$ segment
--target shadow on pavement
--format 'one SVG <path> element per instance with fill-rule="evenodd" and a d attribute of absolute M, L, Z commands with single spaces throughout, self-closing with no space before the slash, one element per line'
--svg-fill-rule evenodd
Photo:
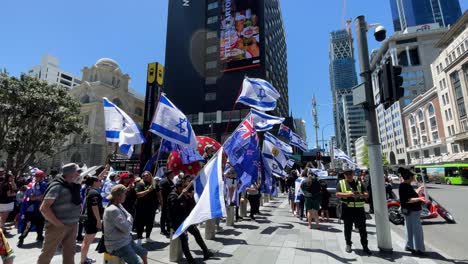
<path fill-rule="evenodd" d="M 237 224 L 236 223 L 235 228 L 242 229 L 247 229 L 252 230 L 257 229 L 260 227 L 258 226 L 253 225 L 241 224 Z"/>
<path fill-rule="evenodd" d="M 421 223 L 423 224 L 421 225 L 441 225 L 450 224 L 445 221 L 446 220 L 436 221 L 426 221 L 428 220 L 424 221 L 424 219 Z"/>
<path fill-rule="evenodd" d="M 262 219 L 256 219 L 255 221 L 260 224 L 264 224 L 271 223 L 273 222 L 269 220 L 264 219 L 266 220 Z"/>
<path fill-rule="evenodd" d="M 28 249 L 37 248 L 42 249 L 43 242 L 41 241 L 36 241 L 32 243 L 24 243 L 21 247 L 21 249 Z"/>
<path fill-rule="evenodd" d="M 335 228 L 329 225 L 321 224 L 319 230 L 322 231 L 326 232 L 339 233 L 343 232 L 342 230 Z M 308 226 L 308 223 L 306 222 L 296 222 L 298 223 L 305 226 Z M 311 228 L 317 230 L 315 223 L 315 221 L 312 225 L 313 228 Z"/>
<path fill-rule="evenodd" d="M 247 241 L 243 239 L 226 238 L 220 237 L 215 237 L 213 240 L 217 242 L 219 242 L 223 244 L 224 245 L 236 245 L 240 244 L 243 245 L 247 244 Z"/>
<path fill-rule="evenodd" d="M 149 251 L 152 251 L 161 250 L 169 246 L 169 243 L 156 241 L 154 241 L 150 243 L 143 244 L 143 247 Z"/>
<path fill-rule="evenodd" d="M 321 249 L 300 248 L 295 248 L 298 250 L 302 250 L 303 251 L 313 253 L 311 252 L 320 253 L 326 255 L 335 259 L 339 262 L 342 263 L 351 263 L 357 260 L 356 258 L 344 258 L 334 253 Z"/>
<path fill-rule="evenodd" d="M 425 256 L 417 257 L 408 252 L 393 251 L 392 253 L 383 252 L 377 251 L 372 251 L 373 255 L 369 257 L 371 257 L 378 258 L 387 260 L 387 261 L 400 263 L 402 258 L 405 257 L 411 257 L 423 259 L 427 259 L 434 260 L 438 263 L 444 263 L 463 264 L 467 264 L 468 260 L 460 260 L 448 259 L 436 252 L 425 252 L 428 254 Z M 364 256 L 368 256 L 360 249 L 355 249 L 354 251 L 357 255 Z"/>
<path fill-rule="evenodd" d="M 222 231 L 218 233 L 226 236 L 237 236 L 241 234 L 241 232 L 237 231 L 234 229 L 225 229 Z M 236 228 L 237 228 L 237 225 L 233 226 Z"/>
<path fill-rule="evenodd" d="M 233 256 L 230 254 L 220 252 L 216 252 L 213 257 L 212 257 L 208 260 L 218 260 L 218 261 L 224 258 L 229 258 Z M 205 261 L 203 259 L 203 257 L 196 257 L 194 256 L 196 263 L 205 263 Z M 196 254 L 198 256 L 203 256 L 203 252 L 200 250 L 193 250 L 192 252 Z M 184 262 L 178 262 L 181 263 L 187 263 L 186 261 Z"/>

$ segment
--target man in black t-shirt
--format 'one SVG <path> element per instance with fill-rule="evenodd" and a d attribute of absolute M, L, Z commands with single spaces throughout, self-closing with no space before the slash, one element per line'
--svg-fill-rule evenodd
<path fill-rule="evenodd" d="M 155 184 L 151 172 L 145 171 L 142 175 L 142 181 L 136 184 L 135 190 L 137 197 L 136 204 L 135 225 L 137 232 L 137 241 L 141 246 L 143 231 L 145 228 L 146 232 L 146 242 L 153 242 L 150 238 L 151 232 L 154 224 L 154 220 L 157 208 L 159 204 L 163 204 L 162 201 L 159 186 Z"/>
<path fill-rule="evenodd" d="M 170 225 L 169 221 L 168 220 L 168 197 L 171 192 L 174 188 L 173 177 L 174 179 L 174 174 L 172 170 L 169 170 L 165 172 L 165 178 L 161 180 L 160 184 L 159 185 L 161 190 L 161 194 L 163 202 L 161 206 L 161 213 L 160 220 L 161 234 L 166 235 L 164 236 L 169 237 Z"/>

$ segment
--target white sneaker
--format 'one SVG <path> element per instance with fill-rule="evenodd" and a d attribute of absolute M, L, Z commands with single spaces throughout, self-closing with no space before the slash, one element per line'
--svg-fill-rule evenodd
<path fill-rule="evenodd" d="M 140 246 L 142 245 L 142 239 L 137 239 L 137 240 L 136 244 Z"/>

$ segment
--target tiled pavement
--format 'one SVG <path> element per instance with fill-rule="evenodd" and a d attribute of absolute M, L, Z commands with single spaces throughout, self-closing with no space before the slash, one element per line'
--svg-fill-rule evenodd
<path fill-rule="evenodd" d="M 362 254 L 358 233 L 353 232 L 353 238 L 355 251 L 349 254 L 344 251 L 345 246 L 344 237 L 342 232 L 343 226 L 336 222 L 323 224 L 320 230 L 307 228 L 307 223 L 292 216 L 286 198 L 280 197 L 264 205 L 261 209 L 262 215 L 258 216 L 255 222 L 247 220 L 236 223 L 234 227 L 224 227 L 224 231 L 217 234 L 215 239 L 206 241 L 209 248 L 219 252 L 208 263 L 224 263 L 228 264 L 241 263 L 280 264 L 337 263 L 452 263 L 456 262 L 448 259 L 440 253 L 431 252 L 428 257 L 424 258 L 413 257 L 410 253 L 403 251 L 404 240 L 392 231 L 393 254 L 384 254 L 377 251 L 375 224 L 372 219 L 367 221 L 369 237 L 369 247 L 375 253 L 369 257 Z M 159 234 L 159 228 L 155 227 L 151 237 L 155 242 L 144 245 L 149 251 L 149 263 L 169 263 L 169 240 Z M 35 234 L 31 233 L 25 242 L 24 248 L 16 248 L 17 235 L 9 239 L 10 243 L 14 248 L 17 256 L 15 263 L 24 264 L 31 264 L 36 262 L 40 249 L 40 244 L 34 242 Z M 201 263 L 203 262 L 201 250 L 190 235 L 190 246 L 193 255 Z M 89 256 L 98 260 L 97 263 L 103 263 L 103 256 L 94 251 L 97 242 L 97 238 L 91 248 Z M 61 258 L 58 252 L 51 263 L 62 263 Z M 76 263 L 79 263 L 79 252 L 76 257 Z M 204 229 L 200 228 L 202 235 L 204 234 Z M 179 263 L 185 263 L 184 259 Z"/>

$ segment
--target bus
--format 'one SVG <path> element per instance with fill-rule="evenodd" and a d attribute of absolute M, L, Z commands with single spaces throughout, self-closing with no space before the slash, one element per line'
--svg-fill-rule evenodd
<path fill-rule="evenodd" d="M 433 165 L 419 165 L 415 166 L 415 170 L 417 173 L 421 173 L 425 180 L 437 183 L 442 183 L 458 185 L 468 185 L 468 163 L 443 163 L 445 164 Z"/>

